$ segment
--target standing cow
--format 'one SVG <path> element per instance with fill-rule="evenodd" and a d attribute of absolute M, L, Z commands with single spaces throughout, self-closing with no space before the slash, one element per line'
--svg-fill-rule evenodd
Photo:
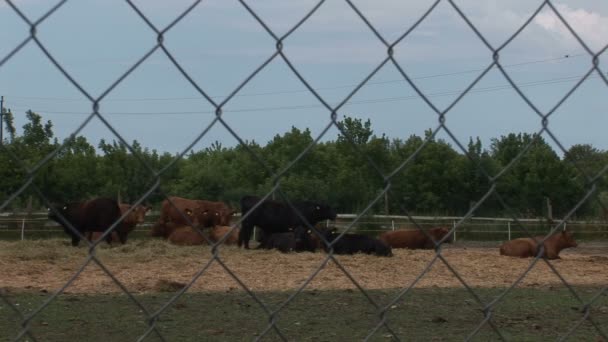
<path fill-rule="evenodd" d="M 393 248 L 424 249 L 431 249 L 435 248 L 435 242 L 439 241 L 449 234 L 449 229 L 442 227 L 437 227 L 426 230 L 428 236 L 420 230 L 396 230 L 382 233 L 378 238 Z M 452 243 L 452 238 L 450 235 L 444 242 L 448 243 Z"/>
<path fill-rule="evenodd" d="M 139 205 L 129 212 L 129 213 L 122 221 L 121 226 L 116 228 L 111 234 L 111 240 L 114 242 L 126 243 L 127 237 L 135 228 L 137 224 L 144 223 L 146 214 L 151 208 L 143 205 Z M 87 232 L 87 239 L 91 241 L 97 240 L 103 233 L 101 232 Z M 123 215 L 132 208 L 132 204 L 121 203 L 119 206 L 122 215 Z"/>
<path fill-rule="evenodd" d="M 72 242 L 72 246 L 77 246 L 81 238 L 78 234 L 69 228 L 68 223 L 83 236 L 88 232 L 104 232 L 111 226 L 118 221 L 121 216 L 119 205 L 115 200 L 107 198 L 97 198 L 88 201 L 68 203 L 62 206 L 54 206 L 55 210 L 64 218 L 62 218 L 54 211 L 50 209 L 48 217 L 61 225 L 66 233 L 71 236 Z M 108 234 L 105 239 L 110 245 L 112 240 L 111 234 Z M 122 223 L 118 223 L 115 229 L 120 231 Z"/>
<path fill-rule="evenodd" d="M 241 212 L 244 217 L 239 237 L 238 245 L 248 249 L 254 226 L 258 226 L 265 235 L 287 232 L 290 228 L 303 227 L 308 228 L 306 224 L 314 226 L 317 223 L 324 220 L 335 220 L 336 216 L 336 212 L 329 206 L 325 204 L 308 201 L 300 201 L 292 202 L 294 208 L 298 210 L 299 215 L 286 203 L 273 200 L 266 200 L 262 202 L 260 197 L 247 195 L 241 198 Z M 262 203 L 254 209 L 254 208 L 260 201 Z M 300 214 L 304 219 L 300 219 Z"/>

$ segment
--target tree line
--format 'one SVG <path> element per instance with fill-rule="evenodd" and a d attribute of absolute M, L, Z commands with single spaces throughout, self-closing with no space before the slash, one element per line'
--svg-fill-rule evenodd
<path fill-rule="evenodd" d="M 412 135 L 404 138 L 392 138 L 374 133 L 370 121 L 347 117 L 337 123 L 341 131 L 335 140 L 318 142 L 305 155 L 300 154 L 315 141 L 309 129 L 292 128 L 283 134 L 278 134 L 264 146 L 252 140 L 233 147 L 225 147 L 218 141 L 201 150 L 189 152 L 180 159 L 174 154 L 149 149 L 134 140 L 129 147 L 119 142 L 101 140 L 96 147 L 83 136 L 71 136 L 66 141 L 66 145 L 44 164 L 40 163 L 62 144 L 54 135 L 52 122 L 31 111 L 26 112 L 27 121 L 19 135 L 16 129 L 12 112 L 7 110 L 3 114 L 5 134 L 0 151 L 0 196 L 2 203 L 25 185 L 33 174 L 32 183 L 6 208 L 44 207 L 36 187 L 51 201 L 64 202 L 100 196 L 120 197 L 125 203 L 137 200 L 155 184 L 159 185 L 147 199 L 147 204 L 158 205 L 165 195 L 224 201 L 237 208 L 240 197 L 246 194 L 265 194 L 278 185 L 281 193 L 293 199 L 312 199 L 330 203 L 341 213 L 357 213 L 371 205 L 369 214 L 418 215 L 463 215 L 476 206 L 476 216 L 562 217 L 576 206 L 575 218 L 603 218 L 608 197 L 606 177 L 601 171 L 608 165 L 608 153 L 586 144 L 572 145 L 561 158 L 541 136 L 527 133 L 513 133 L 492 139 L 490 146 L 484 148 L 479 138 L 470 138 L 463 151 L 444 140 L 436 138 L 429 129 L 423 136 Z M 592 194 L 587 201 L 579 203 L 592 190 Z"/>

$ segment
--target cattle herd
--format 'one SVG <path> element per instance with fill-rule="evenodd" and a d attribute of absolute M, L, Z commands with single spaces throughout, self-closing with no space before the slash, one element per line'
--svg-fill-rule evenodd
<path fill-rule="evenodd" d="M 276 249 L 284 253 L 322 250 L 336 254 L 348 254 L 363 253 L 380 256 L 393 256 L 392 248 L 433 249 L 440 243 L 452 243 L 449 229 L 440 227 L 424 230 L 396 230 L 383 233 L 377 238 L 359 234 L 346 234 L 337 232 L 335 228 L 320 227 L 319 222 L 336 219 L 336 211 L 329 205 L 312 201 L 283 202 L 247 195 L 240 200 L 242 217 L 240 229 L 230 227 L 231 217 L 237 212 L 224 203 L 205 200 L 195 200 L 172 196 L 162 202 L 158 221 L 152 227 L 148 235 L 163 238 L 176 245 L 198 245 L 219 243 L 248 248 L 255 226 L 260 230 L 258 249 Z M 107 243 L 117 242 L 126 243 L 128 234 L 139 224 L 144 222 L 145 215 L 150 208 L 143 205 L 124 204 L 108 198 L 96 198 L 91 200 L 55 205 L 49 209 L 49 218 L 60 224 L 70 237 L 73 246 L 78 246 L 82 236 L 92 242 L 103 237 Z M 564 230 L 547 238 L 540 244 L 545 237 L 521 238 L 505 242 L 499 248 L 500 255 L 519 257 L 534 257 L 540 253 L 548 259 L 557 259 L 561 249 L 578 246 L 570 232 Z"/>

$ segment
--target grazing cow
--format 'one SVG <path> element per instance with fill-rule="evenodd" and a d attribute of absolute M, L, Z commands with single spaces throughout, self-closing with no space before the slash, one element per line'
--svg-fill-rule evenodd
<path fill-rule="evenodd" d="M 386 256 L 388 257 L 393 256 L 391 247 L 380 240 L 365 235 L 357 234 L 345 234 L 333 244 L 334 254 L 353 254 L 358 253 L 373 254 L 379 256 Z M 320 230 L 327 241 L 331 243 L 338 238 L 340 234 L 333 229 Z M 329 252 L 329 248 L 323 243 L 323 249 L 327 252 Z"/>
<path fill-rule="evenodd" d="M 229 225 L 231 215 L 235 212 L 222 202 L 215 202 L 204 200 L 195 200 L 172 196 L 162 202 L 159 223 L 164 224 L 171 222 L 176 224 L 208 227 L 212 227 L 218 225 Z"/>
<path fill-rule="evenodd" d="M 143 223 L 145 220 L 145 215 L 148 210 L 150 210 L 150 207 L 138 205 L 123 219 L 121 226 L 116 228 L 111 235 L 111 242 L 121 242 L 122 244 L 126 243 L 127 238 L 128 234 L 132 232 L 137 224 Z M 99 239 L 102 234 L 101 232 L 87 232 L 87 240 L 92 241 Z M 122 216 L 133 206 L 130 204 L 120 203 L 119 206 Z"/>
<path fill-rule="evenodd" d="M 66 233 L 71 236 L 72 242 L 72 246 L 78 246 L 81 237 L 68 227 L 68 222 L 77 231 L 82 235 L 86 237 L 86 232 L 104 232 L 111 226 L 118 221 L 121 215 L 119 206 L 115 200 L 107 198 L 98 198 L 87 201 L 68 203 L 62 206 L 54 206 L 55 210 L 66 220 L 61 219 L 59 215 L 50 209 L 48 217 L 61 225 Z M 111 245 L 112 238 L 112 234 L 106 235 L 106 241 Z M 120 223 L 114 228 L 119 231 L 122 223 Z"/>
<path fill-rule="evenodd" d="M 329 205 L 308 201 L 300 201 L 292 202 L 293 206 L 300 212 L 299 216 L 288 204 L 273 200 L 265 200 L 257 207 L 253 209 L 262 198 L 248 195 L 241 198 L 241 212 L 243 216 L 247 215 L 242 222 L 242 226 L 239 236 L 238 245 L 248 249 L 254 226 L 258 226 L 265 236 L 275 233 L 281 233 L 300 226 L 304 227 L 308 224 L 313 226 L 317 223 L 323 220 L 335 220 L 337 214 Z M 305 220 L 304 222 L 300 217 L 300 214 Z"/>
<path fill-rule="evenodd" d="M 426 230 L 431 239 L 420 230 L 396 230 L 382 233 L 379 237 L 380 240 L 393 248 L 425 249 L 431 249 L 435 248 L 435 244 L 433 240 L 436 242 L 440 240 L 450 232 L 447 228 L 439 227 L 437 228 L 433 228 Z M 449 238 L 444 241 L 447 243 L 452 243 L 451 235 Z"/>
<path fill-rule="evenodd" d="M 232 227 L 226 226 L 214 226 L 209 232 L 209 237 L 212 242 L 217 242 L 221 240 L 226 234 L 230 234 L 222 244 L 229 245 L 235 245 L 238 241 L 238 236 L 240 229 L 236 228 L 231 232 Z"/>
<path fill-rule="evenodd" d="M 180 226 L 174 228 L 168 237 L 168 241 L 173 244 L 183 246 L 204 245 L 208 244 L 207 243 L 206 239 L 196 230 L 189 226 Z"/>
<path fill-rule="evenodd" d="M 307 251 L 314 252 L 316 248 L 311 238 L 310 231 L 304 227 L 298 226 L 292 231 L 280 233 L 275 233 L 268 235 L 266 235 L 257 248 L 268 249 L 277 249 L 284 253 L 292 252 L 293 251 L 298 252 Z"/>
<path fill-rule="evenodd" d="M 520 238 L 505 242 L 500 247 L 500 255 L 510 256 L 523 258 L 536 256 L 539 251 L 539 243 L 545 236 L 536 236 L 533 238 Z M 559 252 L 563 249 L 571 247 L 577 247 L 577 244 L 573 237 L 571 232 L 565 230 L 560 233 L 551 235 L 543 244 L 545 250 L 543 256 L 548 259 L 559 259 Z"/>

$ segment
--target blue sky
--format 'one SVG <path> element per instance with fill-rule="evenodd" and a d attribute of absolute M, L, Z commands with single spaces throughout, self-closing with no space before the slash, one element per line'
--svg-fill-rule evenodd
<path fill-rule="evenodd" d="M 92 97 L 99 97 L 156 44 L 156 34 L 125 1 L 109 0 L 70 0 L 37 27 L 37 37 L 59 63 Z M 214 0 L 202 2 L 164 35 L 164 45 L 197 85 L 219 104 L 275 52 L 275 41 L 239 1 Z M 183 150 L 214 119 L 214 107 L 198 93 L 161 50 L 157 50 L 101 101 L 100 112 L 128 142 L 136 139 L 146 147 L 174 153 Z M 293 65 L 326 102 L 332 105 L 342 102 L 387 56 L 386 48 L 346 1 L 328 0 L 302 25 L 284 41 L 283 51 Z M 471 84 L 492 61 L 492 54 L 450 4 L 442 0 L 426 19 L 395 48 L 395 59 L 437 109 L 445 109 Z M 544 7 L 537 17 L 500 52 L 500 63 L 530 100 L 544 113 L 553 108 L 591 67 L 592 59 L 548 6 Z M 224 119 L 241 138 L 263 144 L 294 127 L 310 129 L 316 138 L 329 123 L 330 113 L 307 89 L 279 56 L 275 58 L 224 105 Z M 21 127 L 26 109 L 31 109 L 54 123 L 57 137 L 64 138 L 79 126 L 91 111 L 92 103 L 58 71 L 32 40 L 0 67 L 0 93 Z M 447 127 L 465 145 L 469 138 L 479 136 L 487 148 L 491 138 L 514 132 L 537 132 L 542 125 L 539 117 L 508 84 L 505 78 L 494 66 L 446 116 Z M 341 119 L 344 115 L 370 120 L 375 133 L 403 139 L 438 125 L 437 116 L 390 63 L 384 65 L 338 112 Z M 565 147 L 586 143 L 608 150 L 607 86 L 595 72 L 549 117 L 549 128 Z M 543 1 L 460 1 L 454 1 L 492 46 L 499 47 L 527 20 Z M 389 43 L 401 36 L 432 5 L 433 1 L 352 1 Z M 608 3 L 601 1 L 553 1 L 555 7 L 594 53 L 608 44 Z M 318 2 L 266 0 L 247 3 L 277 36 L 283 36 Z M 0 62 L 29 36 L 29 28 L 7 3 L 0 3 Z M 192 1 L 178 0 L 169 1 L 141 0 L 133 3 L 161 30 L 188 8 Z M 228 147 L 238 143 L 224 127 L 216 123 L 194 148 L 201 149 L 217 140 Z M 12 2 L 33 22 L 54 5 L 45 0 L 22 0 Z M 112 133 L 95 118 L 81 132 L 95 145 L 101 138 L 113 140 Z M 323 139 L 334 139 L 338 132 L 332 127 Z M 605 52 L 600 59 L 600 68 L 607 73 Z M 453 143 L 443 131 L 437 135 Z"/>

